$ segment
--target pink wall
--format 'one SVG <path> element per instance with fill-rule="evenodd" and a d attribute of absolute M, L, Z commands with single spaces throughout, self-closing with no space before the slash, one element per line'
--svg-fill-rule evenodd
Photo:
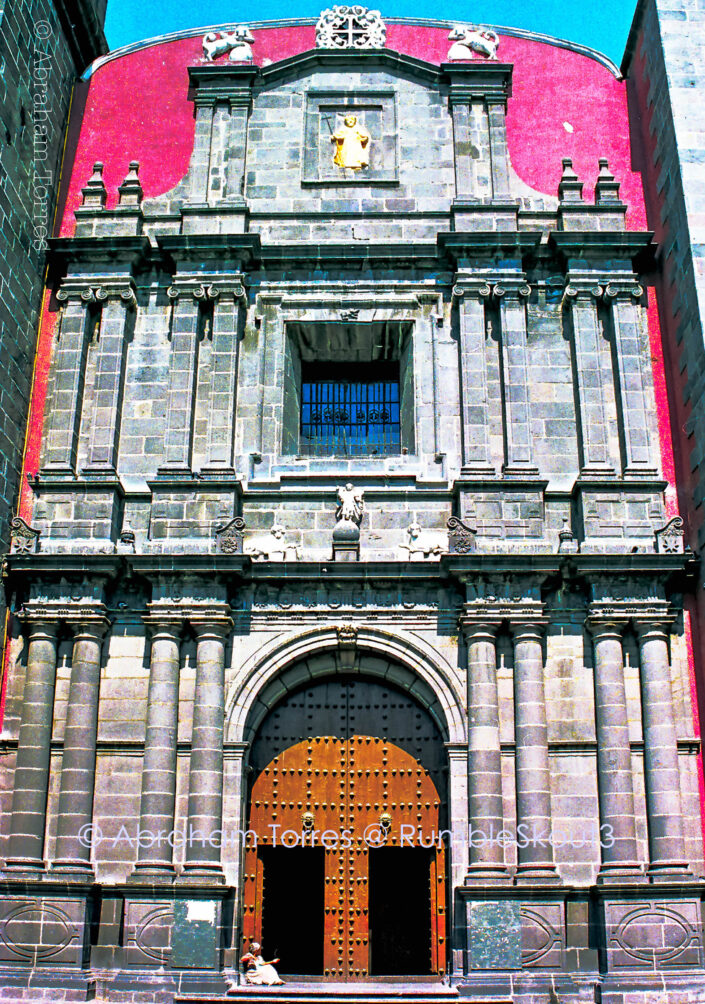
<path fill-rule="evenodd" d="M 600 156 L 606 156 L 622 185 L 623 197 L 630 207 L 628 224 L 635 229 L 646 225 L 640 177 L 630 169 L 630 149 L 625 85 L 615 79 L 607 69 L 587 56 L 539 42 L 503 37 L 498 51 L 503 62 L 514 63 L 513 94 L 508 113 L 508 135 L 511 160 L 521 179 L 538 190 L 555 196 L 561 172 L 561 157 L 572 156 L 577 172 L 586 183 L 586 195 L 590 198 Z M 186 173 L 193 140 L 193 105 L 188 100 L 188 66 L 202 62 L 201 36 L 154 45 L 101 66 L 91 78 L 61 231 L 64 236 L 74 232 L 73 210 L 80 204 L 80 189 L 90 175 L 93 161 L 103 161 L 110 206 L 115 204 L 117 186 L 123 181 L 130 159 L 140 160 L 140 177 L 147 197 L 161 194 L 172 188 Z M 387 27 L 387 47 L 436 64 L 444 62 L 450 45 L 447 29 L 394 25 Z M 313 26 L 255 30 L 254 63 L 271 62 L 314 48 Z"/>

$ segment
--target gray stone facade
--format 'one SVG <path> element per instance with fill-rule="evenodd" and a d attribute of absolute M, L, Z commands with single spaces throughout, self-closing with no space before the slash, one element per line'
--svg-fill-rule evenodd
<path fill-rule="evenodd" d="M 237 833 L 249 825 L 255 754 L 269 716 L 326 680 L 354 677 L 404 695 L 438 732 L 447 838 L 447 912 L 441 934 L 453 987 L 472 1000 L 645 1002 L 687 1000 L 703 982 L 703 852 L 693 714 L 683 613 L 693 571 L 678 524 L 667 529 L 641 275 L 651 264 L 650 234 L 626 231 L 617 185 L 603 164 L 594 204 L 585 204 L 568 160 L 555 200 L 531 192 L 513 175 L 504 127 L 513 67 L 495 61 L 436 66 L 389 51 L 314 51 L 264 67 L 204 66 L 189 69 L 197 128 L 189 173 L 171 194 L 145 201 L 134 165 L 109 211 L 99 165 L 85 187 L 75 236 L 51 242 L 60 313 L 31 528 L 19 532 L 7 566 L 23 629 L 13 641 L 4 756 L 9 781 L 1 799 L 6 866 L 0 915 L 0 961 L 13 978 L 33 963 L 88 996 L 98 982 L 109 1000 L 222 993 L 241 951 L 248 875 L 237 839 L 220 846 L 168 838 L 185 831 Z M 315 456 L 305 452 L 300 422 L 303 367 L 340 362 L 337 351 L 374 371 L 381 360 L 398 367 L 401 415 L 398 453 Z M 376 176 L 330 177 L 320 119 L 350 109 L 366 117 Z M 365 493 L 358 540 L 336 538 L 338 489 L 348 481 Z M 396 735 L 381 704 L 374 736 Z"/>

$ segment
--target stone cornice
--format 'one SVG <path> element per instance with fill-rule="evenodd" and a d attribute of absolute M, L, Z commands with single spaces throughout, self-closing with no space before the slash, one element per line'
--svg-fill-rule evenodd
<path fill-rule="evenodd" d="M 494 61 L 478 61 L 463 63 L 442 63 L 441 70 L 450 83 L 449 98 L 451 104 L 467 104 L 470 100 L 484 99 L 490 102 L 506 103 L 512 92 L 512 77 L 513 65 Z"/>
<path fill-rule="evenodd" d="M 655 258 L 657 246 L 653 241 L 654 233 L 649 231 L 562 231 L 556 230 L 551 232 L 548 245 L 568 259 L 580 258 L 589 260 L 599 265 L 610 263 L 605 270 L 608 276 L 613 267 L 613 260 L 631 261 L 637 273 L 649 272 L 655 269 Z"/>
<path fill-rule="evenodd" d="M 259 262 L 261 254 L 261 241 L 258 234 L 239 234 L 178 234 L 162 235 L 157 237 L 157 244 L 163 256 L 176 262 L 195 262 L 198 271 L 205 271 L 209 273 L 224 273 L 228 271 L 240 271 L 243 266 Z"/>
<path fill-rule="evenodd" d="M 480 260 L 494 257 L 498 253 L 519 257 L 538 248 L 542 237 L 539 231 L 478 231 L 465 232 L 439 232 L 437 236 L 437 244 L 453 261 L 470 260 Z"/>
<path fill-rule="evenodd" d="M 364 72 L 374 68 L 379 68 L 405 76 L 414 80 L 438 86 L 447 79 L 444 68 L 417 58 L 389 49 L 343 49 L 339 50 L 321 49 L 312 49 L 279 61 L 260 69 L 261 86 L 269 86 L 278 81 L 307 75 L 316 70 L 340 71 L 351 68 Z"/>
<path fill-rule="evenodd" d="M 125 262 L 128 271 L 150 257 L 150 239 L 146 236 L 88 236 L 84 237 L 69 237 L 51 238 L 48 242 L 49 247 L 48 256 L 50 263 L 64 265 L 71 263 L 90 264 L 108 262 Z"/>

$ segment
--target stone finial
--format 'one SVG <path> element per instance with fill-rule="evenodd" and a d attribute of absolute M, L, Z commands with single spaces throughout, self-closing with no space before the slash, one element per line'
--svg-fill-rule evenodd
<path fill-rule="evenodd" d="M 559 537 L 558 554 L 574 554 L 580 552 L 580 546 L 573 533 L 570 524 L 569 518 L 567 516 L 563 518 L 563 525 L 558 535 Z"/>
<path fill-rule="evenodd" d="M 610 172 L 607 158 L 600 158 L 598 162 L 599 164 L 599 172 L 595 187 L 595 204 L 598 205 L 620 203 L 620 184 L 615 180 L 615 176 Z"/>
<path fill-rule="evenodd" d="M 564 158 L 562 161 L 563 171 L 558 188 L 558 195 L 560 203 L 578 203 L 583 201 L 583 184 L 579 179 L 573 168 L 572 158 Z"/>
<path fill-rule="evenodd" d="M 107 192 L 103 178 L 103 168 L 104 166 L 102 162 L 95 162 L 93 166 L 93 172 L 86 185 L 81 191 L 83 207 L 101 210 L 105 208 L 107 197 Z"/>
<path fill-rule="evenodd" d="M 139 207 L 143 196 L 143 190 L 138 176 L 139 168 L 139 161 L 131 161 L 129 164 L 129 170 L 123 182 L 118 189 L 119 197 L 119 201 L 118 205 L 123 208 L 134 208 Z"/>

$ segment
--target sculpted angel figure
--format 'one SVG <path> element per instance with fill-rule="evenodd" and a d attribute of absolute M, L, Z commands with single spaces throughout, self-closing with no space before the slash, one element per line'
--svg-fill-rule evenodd
<path fill-rule="evenodd" d="M 336 516 L 338 521 L 346 520 L 354 523 L 359 526 L 361 522 L 364 511 L 364 505 L 363 490 L 354 488 L 353 484 L 349 483 L 343 488 L 339 487 L 337 490 L 338 505 Z"/>
<path fill-rule="evenodd" d="M 344 117 L 343 125 L 331 136 L 331 141 L 336 144 L 334 163 L 341 168 L 350 168 L 354 170 L 358 170 L 369 165 L 369 151 L 370 135 L 364 127 L 360 124 L 356 115 L 350 113 Z"/>

